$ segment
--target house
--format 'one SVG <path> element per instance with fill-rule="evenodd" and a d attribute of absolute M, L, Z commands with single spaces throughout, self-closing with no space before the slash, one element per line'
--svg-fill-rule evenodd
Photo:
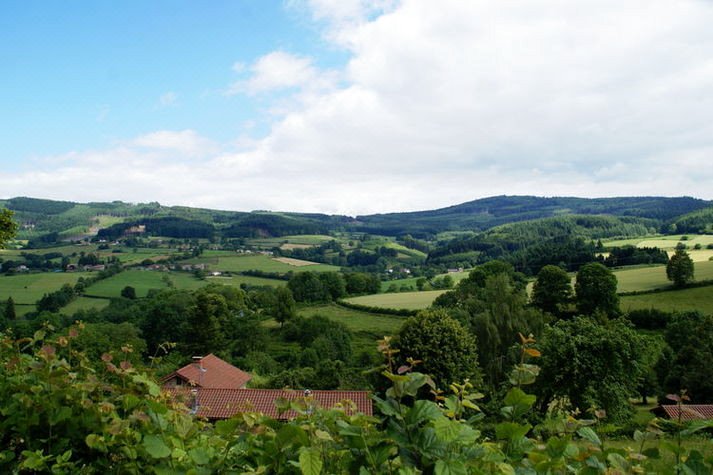
<path fill-rule="evenodd" d="M 650 410 L 658 417 L 674 420 L 678 420 L 680 411 L 680 418 L 682 421 L 705 420 L 713 420 L 713 404 L 688 404 L 680 406 L 673 404 L 669 405 L 660 405 Z"/>
<path fill-rule="evenodd" d="M 281 401 L 298 402 L 307 411 L 313 408 L 343 409 L 347 414 L 362 413 L 368 415 L 373 413 L 370 395 L 369 391 L 307 390 L 303 391 L 280 389 L 231 389 L 173 387 L 164 390 L 189 407 L 193 413 L 201 417 L 211 420 L 227 419 L 241 412 L 257 412 L 274 419 L 281 420 L 289 420 L 298 416 L 298 412 L 292 409 L 287 410 L 281 413 L 278 407 Z"/>
<path fill-rule="evenodd" d="M 186 386 L 191 387 L 218 389 L 238 389 L 245 388 L 246 384 L 252 379 L 251 375 L 241 370 L 212 354 L 202 357 L 195 357 L 193 362 L 162 378 L 161 382 L 164 388 L 173 388 Z"/>
<path fill-rule="evenodd" d="M 350 414 L 358 412 L 372 416 L 372 405 L 369 391 L 292 390 L 278 389 L 245 389 L 246 385 L 251 378 L 249 374 L 211 354 L 203 357 L 194 357 L 194 362 L 183 367 L 164 377 L 161 381 L 164 391 L 190 408 L 194 414 L 212 420 L 227 419 L 240 412 L 258 412 L 275 419 L 288 420 L 299 415 L 295 410 L 289 410 L 280 414 L 277 405 L 281 400 L 301 403 L 306 408 L 339 408 Z"/>

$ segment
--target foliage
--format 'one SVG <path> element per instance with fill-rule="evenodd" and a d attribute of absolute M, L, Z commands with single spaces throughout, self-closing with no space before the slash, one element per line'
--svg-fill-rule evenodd
<path fill-rule="evenodd" d="M 665 250 L 660 249 L 656 247 L 644 247 L 640 248 L 632 245 L 627 245 L 619 247 L 607 248 L 608 256 L 601 262 L 609 267 L 623 266 L 645 264 L 666 264 L 668 261 L 668 256 Z"/>
<path fill-rule="evenodd" d="M 666 267 L 666 274 L 668 279 L 673 282 L 676 287 L 683 287 L 694 278 L 694 263 L 686 251 L 677 247 L 674 254 L 670 259 Z"/>
<path fill-rule="evenodd" d="M 395 347 L 399 350 L 403 361 L 407 358 L 413 358 L 422 361 L 422 367 L 439 385 L 445 385 L 452 381 L 460 381 L 466 378 L 477 378 L 479 374 L 477 355 L 477 348 L 475 338 L 470 334 L 455 320 L 450 317 L 445 310 L 436 309 L 419 312 L 415 317 L 409 318 L 398 332 Z"/>
<path fill-rule="evenodd" d="M 665 350 L 657 368 L 660 383 L 664 393 L 676 393 L 683 389 L 687 391 L 688 396 L 696 403 L 705 403 L 713 400 L 713 381 L 710 377 L 710 363 L 713 359 L 713 315 L 705 316 L 697 312 L 680 312 L 672 316 L 664 333 L 665 340 L 669 348 Z"/>
<path fill-rule="evenodd" d="M 136 290 L 134 287 L 130 286 L 125 286 L 121 291 L 120 296 L 129 299 L 136 299 Z"/>
<path fill-rule="evenodd" d="M 547 265 L 542 268 L 537 275 L 537 278 L 533 286 L 531 300 L 532 304 L 544 311 L 554 315 L 560 315 L 567 307 L 572 297 L 572 289 L 570 276 L 560 267 L 551 265 Z"/>
<path fill-rule="evenodd" d="M 17 224 L 12 220 L 13 212 L 7 209 L 0 209 L 0 248 L 1 250 L 5 242 L 12 238 L 15 234 L 17 230 Z"/>
<path fill-rule="evenodd" d="M 542 338 L 540 348 L 543 353 L 541 379 L 544 383 L 539 386 L 540 407 L 546 407 L 550 403 L 560 398 L 565 398 L 573 408 L 583 412 L 593 408 L 604 409 L 609 420 L 620 422 L 626 421 L 632 415 L 632 408 L 628 398 L 636 394 L 637 384 L 643 372 L 642 362 L 643 342 L 637 333 L 621 320 L 613 320 L 602 326 L 589 317 L 578 317 L 569 321 L 561 320 L 546 329 Z"/>
<path fill-rule="evenodd" d="M 614 315 L 619 312 L 619 299 L 617 293 L 617 278 L 611 271 L 601 264 L 597 263 L 591 263 L 583 266 L 577 273 L 575 287 L 577 309 L 581 313 L 587 315 L 592 315 L 598 312 L 608 316 Z"/>
<path fill-rule="evenodd" d="M 73 348 L 80 329 L 75 327 L 65 336 L 45 341 L 43 331 L 22 342 L 0 336 L 0 470 L 7 473 L 202 473 L 372 474 L 403 475 L 423 473 L 445 474 L 526 473 L 642 473 L 650 467 L 650 459 L 660 457 L 657 446 L 676 455 L 676 470 L 682 473 L 706 473 L 713 467 L 713 460 L 680 444 L 658 443 L 656 429 L 634 434 L 635 448 L 626 450 L 606 446 L 588 422 L 568 416 L 548 420 L 546 427 L 534 429 L 546 434 L 546 439 L 535 439 L 532 426 L 524 421 L 536 400 L 522 389 L 534 379 L 537 367 L 524 360 L 538 354 L 531 339 L 522 338 L 522 362 L 515 369 L 491 438 L 481 434 L 480 395 L 468 380 L 449 385 L 446 392 L 437 391 L 430 377 L 407 366 L 395 371 L 388 341 L 382 341 L 382 349 L 389 358 L 383 374 L 391 384 L 382 396 L 375 398 L 375 417 L 348 413 L 349 403 L 329 410 L 315 408 L 310 398 L 278 404 L 281 410 L 295 410 L 297 418 L 284 424 L 249 411 L 211 425 L 191 416 L 187 407 L 164 396 L 152 379 L 124 359 L 104 355 L 100 361 L 89 360 Z M 687 427 L 680 423 L 677 434 L 691 433 L 706 426 Z"/>

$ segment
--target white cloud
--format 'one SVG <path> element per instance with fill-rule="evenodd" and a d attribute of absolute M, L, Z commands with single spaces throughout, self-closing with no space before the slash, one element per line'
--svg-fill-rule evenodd
<path fill-rule="evenodd" d="M 245 76 L 230 87 L 230 94 L 258 95 L 269 101 L 279 91 L 271 130 L 262 138 L 217 146 L 191 130 L 153 132 L 106 151 L 77 153 L 50 175 L 30 174 L 3 181 L 4 194 L 28 194 L 27 184 L 33 182 L 36 195 L 77 199 L 103 199 L 150 200 L 234 209 L 274 209 L 355 213 L 434 208 L 494 194 L 605 196 L 620 195 L 692 195 L 712 199 L 713 125 L 713 3 L 696 0 L 567 1 L 543 0 L 520 2 L 406 0 L 402 2 L 299 1 L 323 27 L 326 40 L 350 53 L 348 64 L 340 71 L 321 71 L 310 58 L 281 51 L 270 52 L 248 66 L 238 62 L 234 73 Z M 69 188 L 67 183 L 101 184 Z M 294 94 L 294 100 L 285 100 L 284 93 Z M 133 164 L 122 174 L 122 163 Z"/>
<path fill-rule="evenodd" d="M 128 142 L 128 146 L 138 147 L 150 150 L 158 150 L 176 153 L 181 155 L 197 157 L 209 155 L 217 150 L 217 145 L 208 139 L 202 137 L 193 130 L 186 130 L 178 131 L 162 130 L 143 135 Z"/>
<path fill-rule="evenodd" d="M 250 77 L 234 82 L 227 91 L 228 95 L 243 93 L 252 95 L 279 90 L 295 88 L 322 89 L 331 85 L 332 81 L 329 73 L 322 72 L 314 67 L 310 58 L 290 54 L 283 51 L 275 51 L 259 58 L 249 69 Z M 236 63 L 232 69 L 237 72 L 244 72 L 246 69 L 243 63 Z"/>

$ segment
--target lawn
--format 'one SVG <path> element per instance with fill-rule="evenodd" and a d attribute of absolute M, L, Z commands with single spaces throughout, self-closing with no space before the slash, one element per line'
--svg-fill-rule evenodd
<path fill-rule="evenodd" d="M 362 351 L 375 351 L 377 341 L 387 335 L 394 335 L 405 321 L 405 317 L 368 313 L 342 307 L 335 304 L 325 304 L 299 308 L 298 314 L 304 316 L 320 315 L 335 321 L 343 322 L 354 334 L 355 338 L 353 342 L 354 353 L 357 354 Z"/>
<path fill-rule="evenodd" d="M 435 290 L 433 291 L 411 292 L 377 294 L 350 298 L 345 300 L 351 303 L 362 305 L 385 308 L 402 309 L 417 310 L 426 308 L 431 305 L 434 299 L 446 291 L 444 290 Z"/>
<path fill-rule="evenodd" d="M 310 265 L 304 265 L 297 266 L 278 261 L 269 256 L 263 255 L 255 255 L 241 256 L 233 254 L 232 256 L 221 255 L 200 257 L 184 262 L 193 263 L 202 263 L 207 264 L 210 270 L 237 272 L 252 270 L 260 270 L 266 272 L 270 272 L 285 273 L 291 271 L 303 271 L 324 272 L 339 271 L 339 267 L 324 264 L 314 263 Z"/>
<path fill-rule="evenodd" d="M 707 314 L 713 314 L 713 286 L 692 288 L 679 290 L 664 291 L 641 295 L 627 296 L 621 297 L 621 310 L 626 311 L 637 309 L 645 309 L 654 308 L 666 311 L 678 311 L 697 310 Z"/>
<path fill-rule="evenodd" d="M 93 275 L 92 273 L 80 273 L 47 272 L 43 273 L 32 273 L 18 274 L 10 276 L 0 275 L 0 301 L 5 301 L 8 297 L 12 297 L 16 304 L 23 304 L 34 305 L 36 301 L 43 297 L 44 294 L 58 290 L 65 284 L 69 284 L 74 285 L 80 277 L 89 277 Z"/>

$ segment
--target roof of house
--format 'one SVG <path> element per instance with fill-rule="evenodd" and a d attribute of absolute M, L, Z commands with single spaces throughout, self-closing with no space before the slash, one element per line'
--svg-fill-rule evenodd
<path fill-rule="evenodd" d="M 709 404 L 705 405 L 701 404 L 689 404 L 681 406 L 681 420 L 689 421 L 692 420 L 704 420 L 713 419 L 713 404 Z M 651 409 L 655 414 L 673 419 L 678 420 L 679 416 L 679 405 L 661 405 Z"/>
<path fill-rule="evenodd" d="M 342 408 L 348 414 L 361 413 L 372 415 L 372 406 L 369 391 L 338 391 L 318 390 L 310 391 L 307 397 L 305 391 L 272 389 L 219 389 L 203 388 L 195 390 L 184 388 L 164 388 L 168 393 L 175 396 L 190 407 L 194 407 L 197 397 L 198 415 L 210 419 L 226 419 L 240 412 L 258 412 L 274 419 L 288 420 L 297 417 L 298 413 L 291 409 L 280 414 L 276 405 L 278 399 L 304 402 L 306 408 L 312 406 L 323 408 Z"/>
<path fill-rule="evenodd" d="M 244 387 L 246 383 L 252 379 L 251 375 L 230 364 L 213 354 L 209 354 L 200 360 L 200 366 L 196 363 L 189 364 L 162 378 L 162 382 L 166 382 L 174 377 L 178 377 L 192 385 L 207 388 L 238 389 Z"/>

